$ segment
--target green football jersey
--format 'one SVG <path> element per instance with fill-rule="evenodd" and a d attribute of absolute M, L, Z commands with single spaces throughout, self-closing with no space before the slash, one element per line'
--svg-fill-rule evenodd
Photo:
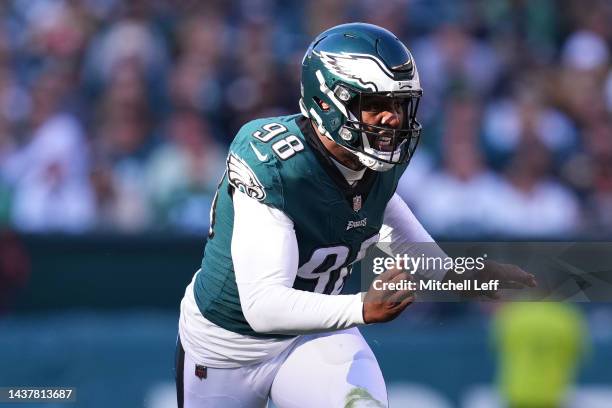
<path fill-rule="evenodd" d="M 195 282 L 194 292 L 197 305 L 205 318 L 221 327 L 234 332 L 253 336 L 282 337 L 278 335 L 257 333 L 250 327 L 243 314 L 236 284 L 231 251 L 234 212 L 232 200 L 233 192 L 238 189 L 252 198 L 282 211 L 293 221 L 299 250 L 299 266 L 293 288 L 302 290 L 333 295 L 340 293 L 351 271 L 351 265 L 363 257 L 367 248 L 377 242 L 385 209 L 394 192 L 406 165 L 397 165 L 388 172 L 376 172 L 368 169 L 361 180 L 351 187 L 332 160 L 311 126 L 310 120 L 300 115 L 293 115 L 254 120 L 242 127 L 230 146 L 226 171 L 220 183 L 211 211 L 211 225 L 200 272 Z"/>

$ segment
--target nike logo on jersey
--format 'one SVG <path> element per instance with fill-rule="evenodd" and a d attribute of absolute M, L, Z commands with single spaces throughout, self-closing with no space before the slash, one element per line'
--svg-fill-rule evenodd
<path fill-rule="evenodd" d="M 255 153 L 257 157 L 260 161 L 265 162 L 268 158 L 268 154 L 264 155 L 254 146 L 252 142 L 249 143 L 252 149 Z"/>
<path fill-rule="evenodd" d="M 361 227 L 365 227 L 367 224 L 367 218 L 364 218 L 364 219 L 357 221 L 355 221 L 349 220 L 347 225 L 346 230 L 347 231 L 353 228 Z"/>

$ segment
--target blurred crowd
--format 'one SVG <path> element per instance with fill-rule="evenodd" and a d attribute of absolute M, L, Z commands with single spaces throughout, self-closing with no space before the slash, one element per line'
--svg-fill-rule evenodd
<path fill-rule="evenodd" d="M 242 124 L 256 117 L 298 113 L 300 60 L 311 39 L 325 28 L 348 21 L 363 21 L 381 25 L 396 33 L 413 51 L 425 92 L 418 115 L 424 126 L 422 142 L 398 189 L 433 235 L 448 237 L 502 236 L 563 239 L 612 235 L 612 3 L 604 0 L 456 0 L 355 0 L 238 0 L 8 0 L 0 3 L 0 223 L 26 232 L 167 231 L 202 233 L 208 226 L 210 204 L 223 169 L 227 147 Z"/>

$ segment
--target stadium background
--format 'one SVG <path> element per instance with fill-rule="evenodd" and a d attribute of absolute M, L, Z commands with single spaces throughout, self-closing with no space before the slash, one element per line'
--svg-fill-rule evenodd
<path fill-rule="evenodd" d="M 211 199 L 223 167 L 225 151 L 237 129 L 251 118 L 297 112 L 300 61 L 307 44 L 319 31 L 342 22 L 363 21 L 378 24 L 396 33 L 413 51 L 425 91 L 419 114 L 425 130 L 416 156 L 398 189 L 430 232 L 440 240 L 610 240 L 612 234 L 612 5 L 609 1 L 549 0 L 426 1 L 422 0 L 210 1 L 148 0 L 6 0 L 0 7 L 0 386 L 77 386 L 79 407 L 173 407 L 172 365 L 178 302 L 201 257 Z M 415 305 L 393 323 L 363 329 L 389 381 L 392 406 L 465 407 L 500 407 L 496 390 L 498 353 L 493 326 L 496 311 L 488 305 Z M 575 304 L 584 325 L 573 407 L 609 407 L 612 400 L 612 307 L 605 304 Z"/>

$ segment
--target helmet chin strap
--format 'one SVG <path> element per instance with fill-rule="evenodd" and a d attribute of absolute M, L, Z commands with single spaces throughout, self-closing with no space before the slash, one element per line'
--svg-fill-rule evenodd
<path fill-rule="evenodd" d="M 394 167 L 394 164 L 383 162 L 375 159 L 360 152 L 352 151 L 358 158 L 361 164 L 375 171 L 382 172 L 388 171 Z"/>
<path fill-rule="evenodd" d="M 370 169 L 375 171 L 382 172 L 388 171 L 394 167 L 394 164 L 390 163 L 382 162 L 384 161 L 377 160 L 363 153 L 349 148 L 341 145 L 343 147 L 350 152 L 356 156 L 361 164 Z"/>
<path fill-rule="evenodd" d="M 392 152 L 381 152 L 371 147 L 366 134 L 362 132 L 361 136 L 364 149 L 365 154 L 357 151 L 353 151 L 357 156 L 363 165 L 373 170 L 381 172 L 387 171 L 393 168 L 395 164 L 384 161 L 383 160 L 391 161 L 397 155 L 398 158 L 401 153 L 401 148 L 404 142 L 402 142 L 398 148 Z M 382 159 L 378 161 L 375 157 Z"/>

